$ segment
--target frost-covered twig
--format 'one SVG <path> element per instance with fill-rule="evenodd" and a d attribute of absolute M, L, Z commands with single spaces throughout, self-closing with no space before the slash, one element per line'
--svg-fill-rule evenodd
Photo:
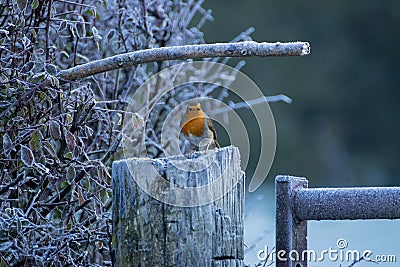
<path fill-rule="evenodd" d="M 369 258 L 365 255 L 364 255 L 358 259 L 355 259 L 352 264 L 347 267 L 352 267 L 359 263 L 359 262 L 363 261 L 372 262 L 378 264 L 380 263 Z"/>
<path fill-rule="evenodd" d="M 262 57 L 273 56 L 302 56 L 310 54 L 310 44 L 307 42 L 270 43 L 264 42 L 260 43 L 252 41 L 244 41 L 246 42 L 190 45 L 167 47 L 148 49 L 122 54 L 99 60 L 80 65 L 66 70 L 61 71 L 56 75 L 60 78 L 67 80 L 74 80 L 87 77 L 95 74 L 139 64 L 158 61 L 197 58 L 226 57 L 243 57 L 258 56 Z"/>
<path fill-rule="evenodd" d="M 233 103 L 228 106 L 230 107 L 223 107 L 216 109 L 211 112 L 210 111 L 210 115 L 213 115 L 229 111 L 231 109 L 236 110 L 242 108 L 249 108 L 254 105 L 265 103 L 265 101 L 269 103 L 277 102 L 281 101 L 290 104 L 293 100 L 287 96 L 283 94 L 279 94 L 279 95 L 270 96 L 266 96 L 255 99 L 250 100 L 237 103 Z"/>

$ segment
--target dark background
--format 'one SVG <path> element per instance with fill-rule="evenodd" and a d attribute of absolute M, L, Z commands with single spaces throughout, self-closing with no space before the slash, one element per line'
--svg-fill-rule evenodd
<path fill-rule="evenodd" d="M 258 0 L 248 1 L 232 0 L 228 1 L 206 1 L 204 6 L 213 10 L 214 22 L 210 22 L 203 28 L 206 43 L 230 41 L 241 32 L 250 27 L 256 27 L 252 36 L 255 41 L 308 41 L 311 45 L 311 54 L 305 57 L 265 58 L 248 58 L 242 71 L 255 81 L 266 95 L 285 94 L 293 99 L 293 104 L 276 103 L 270 104 L 275 117 L 278 141 L 275 160 L 266 183 L 270 185 L 277 174 L 288 174 L 308 177 L 311 186 L 347 186 L 398 185 L 398 158 L 400 127 L 398 116 L 400 109 L 398 102 L 399 97 L 400 21 L 400 0 L 376 1 L 348 1 L 344 0 L 332 1 L 313 1 L 309 0 L 293 1 L 274 1 Z"/>

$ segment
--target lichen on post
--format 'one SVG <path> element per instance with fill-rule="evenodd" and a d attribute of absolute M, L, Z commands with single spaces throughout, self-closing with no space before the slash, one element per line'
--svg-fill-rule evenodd
<path fill-rule="evenodd" d="M 117 161 L 113 165 L 113 235 L 112 239 L 113 259 L 115 266 L 223 266 L 229 267 L 244 266 L 243 260 L 244 254 L 243 225 L 244 191 L 244 174 L 241 170 L 239 149 L 231 146 L 220 149 L 193 153 L 187 156 L 174 156 L 161 159 L 135 158 Z"/>

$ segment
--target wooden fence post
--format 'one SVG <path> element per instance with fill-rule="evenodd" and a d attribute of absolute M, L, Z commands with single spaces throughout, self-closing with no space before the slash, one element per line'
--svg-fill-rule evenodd
<path fill-rule="evenodd" d="M 243 220 L 244 198 L 244 174 L 240 168 L 240 155 L 238 149 L 234 147 L 227 147 L 217 150 L 210 150 L 206 152 L 190 154 L 189 159 L 177 156 L 160 159 L 137 158 L 118 161 L 113 163 L 113 209 L 113 225 L 112 248 L 114 266 L 157 266 L 162 267 L 167 266 L 238 267 L 243 266 L 244 248 L 243 232 L 244 228 Z M 191 189 L 208 188 L 210 194 L 191 192 L 186 194 Z M 191 164 L 203 164 L 204 167 L 191 172 Z M 139 184 L 148 186 L 145 191 Z M 184 194 L 175 193 L 179 188 Z"/>

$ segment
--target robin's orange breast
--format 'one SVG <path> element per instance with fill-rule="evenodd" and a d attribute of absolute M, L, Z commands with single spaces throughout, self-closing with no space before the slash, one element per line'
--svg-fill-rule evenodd
<path fill-rule="evenodd" d="M 199 137 L 204 135 L 204 117 L 197 117 L 187 121 L 183 124 L 182 131 L 186 136 L 191 135 Z"/>

